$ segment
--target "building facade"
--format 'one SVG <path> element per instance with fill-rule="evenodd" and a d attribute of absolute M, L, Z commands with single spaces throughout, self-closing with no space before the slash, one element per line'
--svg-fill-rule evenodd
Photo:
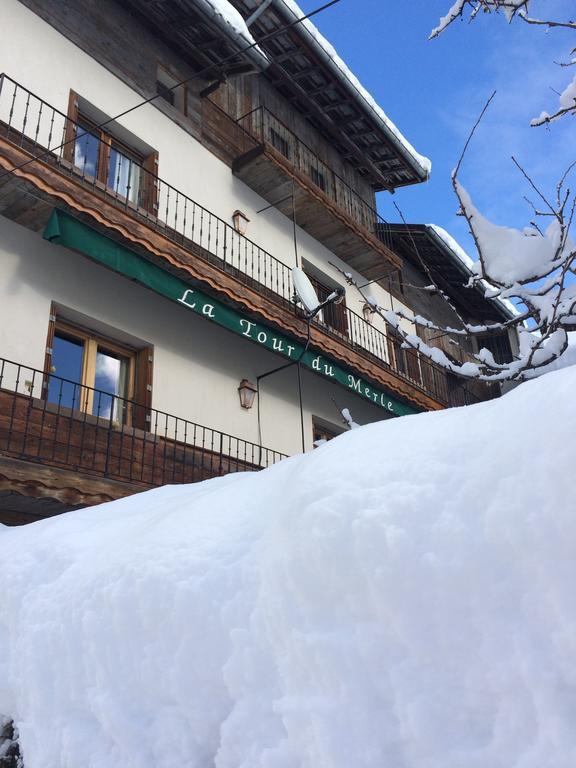
<path fill-rule="evenodd" d="M 343 430 L 340 410 L 348 407 L 358 424 L 472 402 L 496 394 L 484 387 L 469 388 L 400 343 L 343 278 L 343 272 L 366 284 L 375 303 L 414 314 L 424 307 L 438 319 L 449 311 L 444 301 L 416 290 L 427 280 L 403 230 L 383 222 L 376 212 L 376 192 L 426 180 L 430 167 L 394 127 L 310 25 L 296 24 L 297 10 L 291 0 L 163 0 L 149 5 L 131 0 L 6 0 L 2 7 L 0 127 L 0 523 L 21 523 L 168 483 L 192 482 L 233 471 L 258 470 Z M 442 238 L 414 229 L 440 278 L 468 320 L 499 319 L 507 310 L 481 299 L 465 302 L 459 280 L 466 268 Z M 292 267 L 303 268 L 321 300 L 338 287 L 346 288 L 345 302 L 330 305 L 309 324 L 293 293 Z M 505 340 L 502 354 L 512 353 L 513 340 Z M 463 344 L 455 357 L 474 352 Z"/>

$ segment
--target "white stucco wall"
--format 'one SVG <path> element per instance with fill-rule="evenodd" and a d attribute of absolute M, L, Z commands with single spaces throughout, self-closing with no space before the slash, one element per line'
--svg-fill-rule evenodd
<path fill-rule="evenodd" d="M 127 280 L 74 252 L 44 240 L 38 235 L 0 216 L 0 356 L 37 369 L 43 369 L 51 301 L 85 316 L 85 324 L 99 330 L 98 324 L 103 323 L 116 331 L 117 341 L 123 341 L 122 333 L 154 346 L 153 408 L 258 443 L 257 407 L 247 412 L 240 407 L 237 388 L 242 377 L 255 381 L 257 376 L 282 364 L 283 359 L 227 331 L 150 291 Z M 285 453 L 296 453 L 302 448 L 296 370 L 290 369 L 262 382 L 261 405 L 262 442 L 266 446 Z M 356 421 L 366 423 L 384 418 L 385 412 L 339 386 L 306 371 L 304 375 L 304 408 L 307 448 L 311 448 L 313 415 L 336 425 L 340 421 L 332 397 L 342 407 L 350 408 Z"/>

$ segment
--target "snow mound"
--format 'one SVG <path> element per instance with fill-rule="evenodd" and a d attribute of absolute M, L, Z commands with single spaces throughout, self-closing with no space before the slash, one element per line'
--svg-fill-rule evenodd
<path fill-rule="evenodd" d="M 0 529 L 0 712 L 16 721 L 27 768 L 63 768 L 70 766 L 143 768 L 487 768 L 573 768 L 576 763 L 576 692 L 575 513 L 573 462 L 575 368 L 564 369 L 523 384 L 502 399 L 462 409 L 412 416 L 352 430 L 308 455 L 289 459 L 262 473 L 230 476 L 192 486 L 169 487 L 17 529 Z"/>

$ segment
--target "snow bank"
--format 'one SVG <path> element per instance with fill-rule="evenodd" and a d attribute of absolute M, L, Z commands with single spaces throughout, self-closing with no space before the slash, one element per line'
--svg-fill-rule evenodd
<path fill-rule="evenodd" d="M 169 487 L 21 528 L 0 530 L 0 711 L 17 722 L 27 768 L 111 768 L 209 768 L 574 768 L 576 761 L 575 700 L 576 576 L 573 456 L 575 367 L 525 383 L 501 400 L 457 410 L 406 417 L 350 431 L 308 455 L 287 460 L 263 473 L 231 476 L 192 486 Z"/>
<path fill-rule="evenodd" d="M 237 44 L 246 53 L 259 69 L 265 69 L 269 66 L 270 61 L 260 47 L 256 43 L 245 22 L 244 18 L 228 0 L 195 0 L 201 9 L 215 20 L 220 27 L 230 36 L 235 39 Z"/>

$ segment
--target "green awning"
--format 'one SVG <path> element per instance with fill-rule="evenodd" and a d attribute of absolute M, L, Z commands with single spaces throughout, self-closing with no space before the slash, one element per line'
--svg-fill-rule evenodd
<path fill-rule="evenodd" d="M 298 361 L 304 349 L 302 344 L 265 325 L 255 321 L 195 288 L 191 288 L 186 282 L 155 265 L 75 218 L 54 208 L 43 234 L 44 239 L 77 251 L 134 281 L 181 305 L 185 308 L 289 360 Z M 320 375 L 335 382 L 395 416 L 417 413 L 418 409 L 405 404 L 382 390 L 375 388 L 353 372 L 324 356 L 309 350 L 301 358 L 302 365 Z"/>

